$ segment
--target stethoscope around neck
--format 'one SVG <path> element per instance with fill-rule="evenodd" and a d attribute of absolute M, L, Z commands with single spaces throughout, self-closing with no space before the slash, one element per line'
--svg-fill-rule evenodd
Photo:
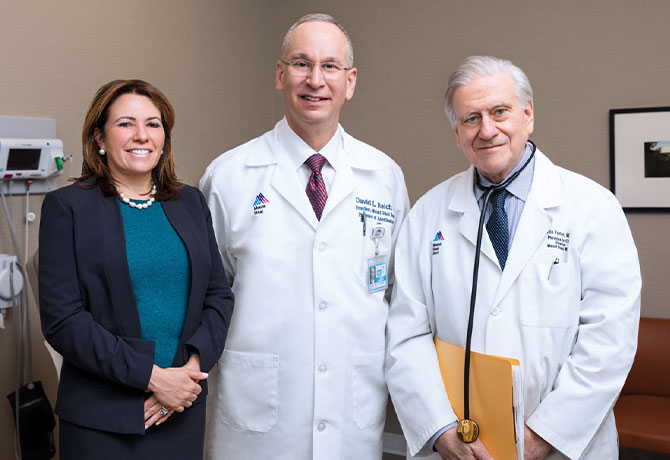
<path fill-rule="evenodd" d="M 476 298 L 478 279 L 479 263 L 481 252 L 481 243 L 483 234 L 484 222 L 489 199 L 492 193 L 505 188 L 515 180 L 519 175 L 530 163 L 534 156 L 536 149 L 535 144 L 529 140 L 528 142 L 531 146 L 531 153 L 528 159 L 521 168 L 501 183 L 485 187 L 480 184 L 479 175 L 475 169 L 475 182 L 477 187 L 484 191 L 483 200 L 478 227 L 474 263 L 469 315 L 465 352 L 464 367 L 464 404 L 463 419 L 458 422 L 457 429 L 457 433 L 461 441 L 468 443 L 475 441 L 478 437 L 479 433 L 479 429 L 477 423 L 469 418 L 469 394 L 470 360 L 471 344 Z"/>

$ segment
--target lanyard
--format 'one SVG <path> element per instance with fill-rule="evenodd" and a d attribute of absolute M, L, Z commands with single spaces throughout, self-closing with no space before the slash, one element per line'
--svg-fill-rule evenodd
<path fill-rule="evenodd" d="M 532 150 L 529 158 L 520 169 L 502 183 L 486 187 L 482 186 L 479 182 L 479 176 L 475 170 L 475 179 L 477 187 L 485 191 L 483 198 L 483 205 L 481 211 L 479 220 L 475 254 L 469 316 L 465 351 L 464 370 L 464 418 L 458 422 L 457 431 L 459 438 L 464 442 L 469 443 L 476 440 L 479 433 L 479 429 L 477 423 L 469 418 L 469 394 L 470 360 L 471 343 L 478 279 L 479 263 L 481 252 L 481 244 L 486 210 L 491 193 L 506 187 L 516 179 L 519 175 L 530 163 L 534 156 L 536 149 L 534 142 L 528 141 L 531 145 Z"/>

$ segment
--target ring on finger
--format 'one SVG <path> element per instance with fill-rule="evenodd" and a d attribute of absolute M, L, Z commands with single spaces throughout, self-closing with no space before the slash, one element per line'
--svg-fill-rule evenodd
<path fill-rule="evenodd" d="M 158 412 L 163 417 L 168 415 L 168 409 L 164 407 L 161 407 Z"/>

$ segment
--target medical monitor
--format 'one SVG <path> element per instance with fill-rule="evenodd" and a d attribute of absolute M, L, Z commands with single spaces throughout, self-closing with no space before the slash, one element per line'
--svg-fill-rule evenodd
<path fill-rule="evenodd" d="M 58 170 L 54 158 L 63 156 L 63 146 L 61 141 L 57 139 L 9 139 L 5 138 L 0 140 L 0 180 L 27 179 L 44 179 L 54 174 Z"/>

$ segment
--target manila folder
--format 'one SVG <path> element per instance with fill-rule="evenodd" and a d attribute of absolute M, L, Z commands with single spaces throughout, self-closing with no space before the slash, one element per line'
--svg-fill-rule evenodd
<path fill-rule="evenodd" d="M 518 360 L 471 352 L 470 369 L 470 418 L 479 425 L 479 438 L 496 460 L 511 460 L 523 457 L 523 401 L 521 389 L 521 370 Z M 435 341 L 441 374 L 450 403 L 459 420 L 463 418 L 464 397 L 463 393 L 464 381 L 464 348 L 444 342 L 436 338 Z"/>

